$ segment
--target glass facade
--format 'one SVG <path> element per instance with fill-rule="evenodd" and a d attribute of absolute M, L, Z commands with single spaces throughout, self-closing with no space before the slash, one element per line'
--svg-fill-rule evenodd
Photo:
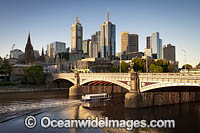
<path fill-rule="evenodd" d="M 154 32 L 153 34 L 152 32 L 152 35 L 150 39 L 151 41 L 152 54 L 156 55 L 155 54 L 157 55 L 157 59 L 161 59 L 162 57 L 162 41 L 159 37 L 159 33 L 158 32 Z"/>
<path fill-rule="evenodd" d="M 55 42 L 48 44 L 48 56 L 52 57 L 56 57 L 54 56 L 59 53 L 66 52 L 66 44 L 62 42 Z"/>
<path fill-rule="evenodd" d="M 101 53 L 101 57 L 104 58 L 114 59 L 115 58 L 116 48 L 116 26 L 110 22 L 106 21 L 103 25 L 101 25 L 100 37 Z"/>

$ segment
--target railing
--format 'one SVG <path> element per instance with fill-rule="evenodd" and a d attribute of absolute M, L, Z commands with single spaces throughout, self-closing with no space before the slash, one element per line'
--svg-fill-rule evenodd
<path fill-rule="evenodd" d="M 156 79 L 181 79 L 196 80 L 200 80 L 200 73 L 139 73 L 139 78 L 142 79 L 153 79 L 151 78 Z"/>
<path fill-rule="evenodd" d="M 163 87 L 178 86 L 200 86 L 200 83 L 159 83 L 161 84 L 156 84 L 150 85 L 140 88 L 140 92 L 143 92 L 149 90 Z"/>
<path fill-rule="evenodd" d="M 185 86 L 189 85 L 200 86 L 200 73 L 193 73 L 187 72 L 189 73 L 140 73 L 139 76 L 140 82 L 157 82 L 159 82 L 154 84 L 145 86 L 142 87 L 140 83 L 140 85 L 140 90 L 142 91 L 149 90 L 155 88 L 178 85 L 182 86 L 181 85 Z"/>
<path fill-rule="evenodd" d="M 80 73 L 79 75 L 81 79 L 100 79 L 104 80 L 102 79 L 113 80 L 123 80 L 130 81 L 130 74 L 128 73 Z"/>

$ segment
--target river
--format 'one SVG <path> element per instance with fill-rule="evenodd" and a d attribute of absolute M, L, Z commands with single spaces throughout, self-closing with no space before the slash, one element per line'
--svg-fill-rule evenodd
<path fill-rule="evenodd" d="M 92 108 L 89 109 L 84 107 L 86 104 L 78 99 L 72 98 L 67 97 L 67 91 L 63 90 L 59 91 L 39 92 L 13 93 L 0 94 L 0 132 L 28 132 L 32 133 L 37 132 L 66 132 L 106 132 L 110 133 L 114 132 L 129 132 L 125 129 L 103 128 L 104 129 L 97 128 L 93 129 L 93 128 L 86 129 L 64 128 L 61 129 L 57 128 L 51 128 L 43 129 L 39 124 L 39 120 L 44 116 L 48 116 L 52 119 L 85 119 L 90 115 L 93 119 L 96 115 L 100 118 L 108 117 L 110 119 L 114 119 L 119 120 L 126 119 L 126 120 L 130 119 L 134 120 L 138 119 L 140 120 L 144 119 L 149 121 L 155 119 L 157 120 L 162 119 L 170 119 L 175 120 L 175 128 L 173 129 L 156 128 L 134 129 L 131 132 L 140 133 L 149 132 L 168 132 L 172 133 L 195 132 L 200 132 L 200 103 L 196 102 L 172 105 L 168 105 L 151 108 L 133 109 L 124 109 L 124 94 L 117 94 L 113 96 L 112 100 L 105 102 L 99 102 L 98 104 L 94 104 Z M 24 119 L 30 115 L 35 116 L 37 120 L 37 124 L 35 128 L 29 130 L 24 124 Z"/>

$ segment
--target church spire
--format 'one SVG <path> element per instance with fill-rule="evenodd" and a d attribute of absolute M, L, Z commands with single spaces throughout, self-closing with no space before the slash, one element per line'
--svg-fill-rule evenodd
<path fill-rule="evenodd" d="M 24 55 L 25 60 L 25 64 L 33 64 L 35 60 L 34 52 L 33 47 L 31 43 L 30 33 L 29 31 L 27 42 L 25 49 L 25 57 Z"/>
<path fill-rule="evenodd" d="M 28 37 L 27 44 L 31 44 L 30 32 L 29 31 Z"/>

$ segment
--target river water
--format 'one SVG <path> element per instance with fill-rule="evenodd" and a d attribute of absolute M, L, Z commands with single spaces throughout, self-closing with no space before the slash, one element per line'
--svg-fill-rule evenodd
<path fill-rule="evenodd" d="M 197 102 L 172 105 L 168 105 L 157 107 L 152 108 L 134 109 L 124 109 L 124 94 L 117 94 L 113 96 L 112 100 L 104 102 L 95 103 L 91 108 L 84 108 L 86 104 L 78 99 L 72 99 L 67 96 L 67 91 L 63 91 L 59 90 L 60 91 L 38 92 L 14 93 L 4 94 L 0 94 L 0 132 L 28 132 L 32 133 L 37 132 L 74 132 L 106 132 L 110 133 L 114 132 L 137 132 L 135 133 L 153 132 L 151 133 L 160 132 L 180 133 L 187 132 L 196 133 L 200 132 L 200 103 Z M 40 121 L 39 120 L 44 116 L 48 116 L 52 119 L 86 119 L 89 115 L 93 118 L 97 116 L 100 118 L 108 117 L 110 119 L 120 120 L 124 119 L 129 120 L 129 119 L 134 120 L 138 119 L 140 120 L 144 119 L 148 121 L 153 119 L 158 120 L 160 119 L 175 120 L 175 128 L 173 129 L 156 128 L 134 129 L 132 131 L 128 131 L 125 129 L 103 128 L 91 129 L 93 128 L 85 129 L 63 128 L 62 129 L 56 128 L 50 128 L 44 129 L 39 125 Z M 37 120 L 37 124 L 35 128 L 31 129 L 26 128 L 24 124 L 24 119 L 30 115 L 35 116 Z"/>

